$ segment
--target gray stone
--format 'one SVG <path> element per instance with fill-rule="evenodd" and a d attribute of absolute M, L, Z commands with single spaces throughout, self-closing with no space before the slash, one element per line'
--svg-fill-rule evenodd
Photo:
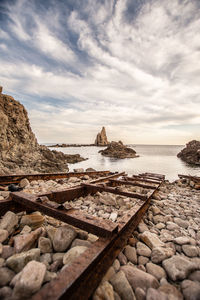
<path fill-rule="evenodd" d="M 150 262 L 151 263 L 148 263 L 146 264 L 146 268 L 147 272 L 155 277 L 159 280 L 164 277 L 166 277 L 166 273 L 164 269 L 161 267 L 157 265 Z"/>
<path fill-rule="evenodd" d="M 127 263 L 127 259 L 125 255 L 121 252 L 120 252 L 118 256 L 118 259 L 120 263 L 120 265 L 126 265 Z"/>
<path fill-rule="evenodd" d="M 14 248 L 8 245 L 3 245 L 2 254 L 1 252 L 1 257 L 4 259 L 6 259 L 14 254 Z"/>
<path fill-rule="evenodd" d="M 159 283 L 156 278 L 149 274 L 135 267 L 128 265 L 124 266 L 122 266 L 121 269 L 125 274 L 130 284 L 134 291 L 137 287 L 143 288 L 141 289 L 145 290 L 150 287 L 157 288 L 159 287 Z"/>
<path fill-rule="evenodd" d="M 48 282 L 49 282 L 54 279 L 57 278 L 57 274 L 54 272 L 52 272 L 46 271 L 45 276 L 43 282 L 43 283 Z"/>
<path fill-rule="evenodd" d="M 30 184 L 28 179 L 27 178 L 23 178 L 20 182 L 19 185 L 20 187 L 25 188 L 26 187 Z"/>
<path fill-rule="evenodd" d="M 175 281 L 178 280 L 182 280 L 186 278 L 189 274 L 192 271 L 196 270 L 198 267 L 196 264 L 191 262 L 185 258 L 177 255 L 163 261 L 162 264 L 167 273 L 170 278 L 171 279 Z"/>
<path fill-rule="evenodd" d="M 91 246 L 91 242 L 89 242 L 89 241 L 76 238 L 72 243 L 71 248 L 78 246 L 83 246 L 90 247 Z"/>
<path fill-rule="evenodd" d="M 138 259 L 138 265 L 144 265 L 149 262 L 149 258 L 143 256 L 139 256 Z"/>
<path fill-rule="evenodd" d="M 114 275 L 110 280 L 111 283 L 114 288 L 114 290 L 118 293 L 122 300 L 134 300 L 136 299 L 132 289 L 125 275 L 122 271 L 120 271 Z"/>
<path fill-rule="evenodd" d="M 151 256 L 151 249 L 143 243 L 139 242 L 136 244 L 137 249 L 137 253 L 142 256 L 149 257 Z"/>
<path fill-rule="evenodd" d="M 1 269 L 0 267 L 0 287 L 2 287 L 8 284 L 9 284 L 9 283 L 15 275 L 15 273 L 13 271 L 6 267 L 2 267 Z"/>
<path fill-rule="evenodd" d="M 57 252 L 59 253 L 54 253 L 52 259 L 53 257 L 53 262 L 57 261 L 61 261 L 59 260 L 63 261 L 63 256 L 64 258 L 65 253 L 61 253 Z"/>
<path fill-rule="evenodd" d="M 70 265 L 74 261 L 84 252 L 88 249 L 87 247 L 83 246 L 77 246 L 73 248 L 72 248 L 66 253 L 65 254 L 63 257 L 63 264 L 66 265 Z"/>
<path fill-rule="evenodd" d="M 114 295 L 114 291 L 112 286 L 109 282 L 105 281 L 106 282 L 101 283 L 94 293 L 92 300 L 115 300 Z"/>
<path fill-rule="evenodd" d="M 48 253 L 44 253 L 46 254 L 42 254 L 40 257 L 40 262 L 44 263 L 47 267 L 52 261 L 52 254 Z M 64 253 L 63 254 L 64 256 Z"/>
<path fill-rule="evenodd" d="M 192 257 L 197 257 L 199 253 L 198 249 L 197 248 L 197 247 L 190 245 L 183 245 L 182 248 L 183 251 L 187 256 Z"/>
<path fill-rule="evenodd" d="M 157 223 L 155 226 L 156 228 L 160 230 L 164 228 L 165 228 L 165 224 L 160 222 L 161 223 Z"/>
<path fill-rule="evenodd" d="M 146 300 L 146 294 L 144 290 L 142 288 L 138 287 L 137 287 L 135 291 L 135 295 L 137 300 Z"/>
<path fill-rule="evenodd" d="M 120 268 L 120 263 L 118 259 L 114 259 L 116 260 L 112 263 L 114 264 L 112 265 L 116 273 L 117 272 L 118 272 Z"/>
<path fill-rule="evenodd" d="M 146 231 L 141 234 L 140 233 L 140 238 L 148 247 L 152 249 L 156 247 L 160 247 L 164 246 L 164 243 L 161 241 L 160 240 L 155 234 L 150 232 L 151 231 Z"/>
<path fill-rule="evenodd" d="M 188 279 L 193 280 L 191 281 L 196 281 L 200 282 L 200 271 L 195 271 L 189 275 Z"/>
<path fill-rule="evenodd" d="M 35 293 L 40 289 L 44 279 L 46 271 L 46 266 L 43 264 L 39 262 L 35 261 L 30 261 L 24 268 L 21 273 L 20 277 L 17 281 L 14 288 L 13 292 L 13 296 L 17 298 L 17 299 L 26 298 L 30 297 L 33 293 Z"/>
<path fill-rule="evenodd" d="M 8 237 L 8 231 L 3 229 L 0 229 L 0 243 L 3 243 Z"/>
<path fill-rule="evenodd" d="M 174 253 L 173 249 L 169 248 L 159 247 L 155 247 L 157 248 L 153 248 L 151 255 L 151 259 L 153 263 L 159 263 L 168 258 L 174 255 Z"/>
<path fill-rule="evenodd" d="M 180 226 L 181 227 L 186 229 L 189 225 L 189 222 L 185 220 L 183 220 L 180 218 L 175 217 L 174 220 L 174 222 Z"/>
<path fill-rule="evenodd" d="M 6 259 L 0 258 L 0 267 L 4 266 L 5 260 Z"/>
<path fill-rule="evenodd" d="M 168 221 L 170 222 L 167 222 L 167 230 L 174 231 L 172 230 L 180 229 L 179 225 L 175 224 L 177 223 L 172 222 Z"/>
<path fill-rule="evenodd" d="M 185 300 L 199 300 L 200 298 L 200 284 L 199 282 L 195 282 L 190 280 L 184 280 L 181 284 L 182 290 L 184 297 Z"/>
<path fill-rule="evenodd" d="M 40 249 L 41 253 L 49 253 L 53 252 L 52 245 L 52 243 L 50 239 L 49 238 L 41 237 L 40 237 L 38 242 L 38 246 Z"/>
<path fill-rule="evenodd" d="M 10 287 L 6 286 L 2 288 L 0 288 L 0 299 L 3 300 L 8 300 L 10 298 L 11 300 L 12 290 Z"/>
<path fill-rule="evenodd" d="M 6 264 L 9 268 L 13 270 L 17 273 L 20 272 L 29 261 L 34 260 L 39 261 L 40 257 L 40 249 L 36 248 L 34 249 L 32 249 L 26 252 L 21 252 L 23 253 L 16 254 L 12 256 L 7 259 Z"/>
<path fill-rule="evenodd" d="M 181 236 L 176 238 L 172 241 L 175 243 L 179 245 L 190 244 L 190 238 L 186 236 Z"/>
<path fill-rule="evenodd" d="M 77 234 L 75 230 L 68 226 L 64 226 L 57 228 L 57 229 L 53 237 L 53 247 L 55 251 L 60 252 L 64 252 L 70 245 L 75 238 Z"/>
<path fill-rule="evenodd" d="M 168 299 L 167 295 L 153 288 L 149 288 L 147 291 L 146 298 L 146 300 L 168 300 Z"/>
<path fill-rule="evenodd" d="M 127 245 L 125 248 L 124 253 L 128 260 L 129 261 L 133 263 L 133 264 L 137 264 L 137 257 L 136 250 L 135 248 L 130 246 L 131 245 Z"/>
<path fill-rule="evenodd" d="M 14 249 L 15 253 L 18 253 L 26 251 L 30 249 L 35 245 L 38 238 L 41 234 L 42 232 L 42 228 L 39 228 L 34 231 L 30 233 L 25 234 L 16 236 L 12 239 L 14 239 Z"/>
<path fill-rule="evenodd" d="M 167 283 L 168 284 L 164 284 L 157 289 L 168 296 L 168 300 L 183 300 L 183 297 L 181 293 L 176 287 L 172 285 Z"/>
<path fill-rule="evenodd" d="M 146 224 L 142 222 L 138 225 L 138 230 L 141 234 L 142 233 L 149 230 Z"/>
<path fill-rule="evenodd" d="M 2 229 L 7 230 L 10 235 L 13 231 L 13 229 L 17 226 L 18 222 L 18 218 L 16 214 L 10 211 L 8 211 L 3 217 L 0 223 L 0 229 Z"/>

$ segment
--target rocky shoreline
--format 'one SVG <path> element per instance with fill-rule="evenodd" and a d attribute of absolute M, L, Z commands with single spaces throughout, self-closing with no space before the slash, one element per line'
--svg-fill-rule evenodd
<path fill-rule="evenodd" d="M 181 158 L 184 161 L 189 164 L 200 166 L 200 141 L 193 140 L 186 144 L 186 147 L 177 154 L 177 157 Z"/>
<path fill-rule="evenodd" d="M 198 300 L 200 293 L 200 211 L 199 206 L 200 200 L 199 191 L 193 188 L 195 184 L 187 179 L 182 179 L 172 183 L 164 182 L 152 200 L 150 208 L 123 250 L 114 261 L 93 296 L 93 300 L 107 299 L 111 300 L 120 299 L 175 300 L 183 299 L 190 300 Z M 60 271 L 91 245 L 97 237 L 37 212 L 31 214 L 7 212 L 0 222 L 0 299 L 27 299 L 33 292 L 37 292 L 43 284 L 57 277 Z M 109 198 L 107 194 L 99 193 L 94 197 L 96 201 L 92 200 L 93 206 L 91 206 L 91 199 L 75 199 L 70 205 L 93 215 L 114 221 L 127 210 L 131 208 L 131 201 L 115 195 Z M 20 185 L 26 193 L 36 194 L 59 190 L 77 185 L 83 182 L 88 182 L 92 179 L 86 175 L 81 178 L 73 177 L 66 179 L 44 181 L 42 180 L 29 182 L 24 178 Z M 8 191 L 0 192 L 0 200 L 6 199 L 9 195 Z M 142 189 L 137 187 L 138 192 L 142 193 Z M 30 275 L 29 280 L 25 279 Z"/>

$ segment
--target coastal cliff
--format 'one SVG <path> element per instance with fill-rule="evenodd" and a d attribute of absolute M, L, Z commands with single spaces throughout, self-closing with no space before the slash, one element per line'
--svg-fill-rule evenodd
<path fill-rule="evenodd" d="M 200 165 L 200 141 L 194 140 L 193 140 L 188 143 L 187 143 L 185 148 L 178 153 L 177 157 L 181 158 L 184 161 L 190 164 L 196 165 Z"/>
<path fill-rule="evenodd" d="M 0 89 L 0 174 L 19 173 L 48 172 L 65 172 L 69 170 L 67 164 L 68 162 L 73 163 L 85 160 L 79 156 L 81 155 L 68 155 L 61 152 L 53 151 L 49 150 L 46 146 L 39 145 L 35 136 L 31 128 L 27 112 L 23 105 L 12 97 L 4 94 L 2 94 L 2 86 Z"/>

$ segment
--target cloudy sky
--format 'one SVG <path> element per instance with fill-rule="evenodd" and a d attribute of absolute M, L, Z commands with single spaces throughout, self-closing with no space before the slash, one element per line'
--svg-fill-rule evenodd
<path fill-rule="evenodd" d="M 114 140 L 120 139 L 126 143 L 159 144 L 183 144 L 192 139 L 200 139 L 200 0 L 57 0 L 0 0 L 0 83 L 4 88 L 4 92 L 11 95 L 24 104 L 28 111 L 32 127 L 39 141 L 44 142 L 92 143 L 96 134 L 102 126 L 106 126 L 108 138 Z"/>

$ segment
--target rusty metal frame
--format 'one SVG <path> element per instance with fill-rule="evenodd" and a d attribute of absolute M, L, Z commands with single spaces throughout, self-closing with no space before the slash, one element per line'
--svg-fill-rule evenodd
<path fill-rule="evenodd" d="M 157 187 L 155 186 L 149 185 L 136 182 L 126 180 L 122 180 L 110 179 L 109 182 L 109 184 L 113 186 L 124 185 L 128 185 L 141 187 L 149 189 L 154 189 Z"/>
<path fill-rule="evenodd" d="M 140 198 L 136 199 L 135 206 L 115 223 L 109 221 L 110 228 L 107 227 L 108 223 L 101 220 L 94 225 L 93 221 L 97 221 L 89 216 L 89 219 L 85 219 L 80 222 L 79 213 L 73 216 L 78 220 L 75 225 L 76 226 L 90 232 L 96 232 L 99 239 L 80 256 L 69 266 L 59 273 L 58 277 L 42 287 L 41 290 L 31 297 L 32 300 L 43 300 L 44 298 L 48 298 L 48 300 L 65 299 L 74 300 L 85 300 L 89 298 L 97 287 L 106 271 L 112 264 L 114 260 L 127 243 L 128 239 L 131 235 L 149 206 L 152 197 L 164 180 L 164 177 L 155 188 L 149 197 L 144 200 Z M 11 199 L 0 202 L 0 210 L 1 214 L 8 210 L 20 211 L 24 210 L 31 211 L 36 209 L 56 218 L 68 223 L 70 214 L 69 211 L 64 211 L 57 209 L 53 209 L 44 204 L 38 203 L 37 200 L 38 195 L 29 195 L 21 192 L 11 193 Z M 77 186 L 78 193 L 87 193 L 95 190 L 97 184 L 93 183 L 93 184 L 81 186 Z M 75 195 L 75 190 L 69 192 L 72 199 Z M 114 194 L 119 194 L 119 191 L 115 190 Z M 65 195 L 66 197 L 67 190 L 65 190 Z M 106 189 L 106 186 L 100 188 Z M 102 236 L 106 233 L 106 237 Z M 51 198 L 55 201 L 57 199 Z M 99 189 L 99 184 L 97 188 Z"/>
<path fill-rule="evenodd" d="M 199 183 L 200 181 L 200 177 L 196 176 L 184 175 L 178 174 L 178 177 L 181 178 L 191 179 L 196 182 Z"/>

